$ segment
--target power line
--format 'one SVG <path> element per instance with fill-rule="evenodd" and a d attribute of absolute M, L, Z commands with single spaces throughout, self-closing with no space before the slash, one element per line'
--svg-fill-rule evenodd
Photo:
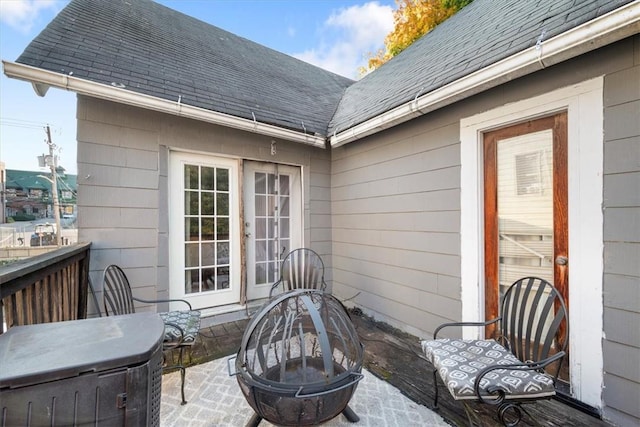
<path fill-rule="evenodd" d="M 4 117 L 0 119 L 0 125 L 10 127 L 22 128 L 27 129 L 34 129 L 41 130 L 46 128 L 47 124 L 45 123 L 26 120 L 14 118 L 8 118 Z"/>

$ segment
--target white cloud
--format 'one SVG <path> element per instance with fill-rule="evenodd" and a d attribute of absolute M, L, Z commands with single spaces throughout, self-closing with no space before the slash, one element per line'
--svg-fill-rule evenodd
<path fill-rule="evenodd" d="M 40 12 L 49 9 L 59 9 L 55 0 L 0 0 L 0 21 L 25 34 L 29 32 L 36 21 L 38 20 Z"/>
<path fill-rule="evenodd" d="M 384 38 L 393 28 L 393 10 L 391 6 L 381 5 L 376 1 L 354 6 L 334 12 L 324 23 L 322 28 L 321 41 L 319 47 L 292 55 L 300 59 L 336 73 L 352 78 L 358 78 L 358 67 L 365 65 L 367 53 L 376 51 L 384 46 Z"/>

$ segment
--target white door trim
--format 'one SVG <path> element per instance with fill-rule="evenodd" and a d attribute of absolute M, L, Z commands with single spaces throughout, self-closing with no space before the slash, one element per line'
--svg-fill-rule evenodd
<path fill-rule="evenodd" d="M 528 99 L 499 107 L 461 120 L 460 126 L 461 148 L 461 293 L 463 322 L 484 319 L 483 220 L 482 132 L 564 110 L 568 111 L 569 253 L 570 344 L 572 393 L 575 398 L 597 408 L 602 408 L 603 361 L 602 344 L 603 318 L 603 201 L 603 78 L 599 77 Z M 466 338 L 474 338 L 474 331 L 466 331 Z"/>

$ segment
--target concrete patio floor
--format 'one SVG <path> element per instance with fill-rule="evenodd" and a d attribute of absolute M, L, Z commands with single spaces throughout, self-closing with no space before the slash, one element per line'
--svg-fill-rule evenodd
<path fill-rule="evenodd" d="M 375 376 L 393 386 L 412 401 L 429 409 L 433 409 L 433 386 L 432 367 L 422 356 L 419 338 L 402 332 L 384 323 L 376 321 L 362 314 L 356 309 L 351 315 L 361 341 L 365 347 L 364 367 Z M 196 365 L 222 358 L 236 353 L 240 346 L 243 333 L 249 319 L 243 319 L 203 328 L 198 343 L 194 346 L 189 364 Z M 608 426 L 607 423 L 563 403 L 555 399 L 542 401 L 526 406 L 527 411 L 542 425 L 549 426 Z M 440 402 L 437 412 L 448 424 L 456 426 L 466 426 L 468 422 L 462 405 L 454 401 L 444 386 L 440 384 Z M 493 407 L 489 405 L 471 404 L 473 409 L 481 420 L 484 427 L 501 426 Z M 529 426 L 536 425 L 534 421 L 525 415 L 519 426 Z M 187 368 L 187 382 L 190 375 L 198 375 L 197 369 Z M 186 397 L 190 401 L 189 392 Z M 163 394 L 169 390 L 163 389 Z"/>

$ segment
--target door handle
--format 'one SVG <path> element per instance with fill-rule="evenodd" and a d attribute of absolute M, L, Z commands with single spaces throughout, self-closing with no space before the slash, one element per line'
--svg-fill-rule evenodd
<path fill-rule="evenodd" d="M 557 258 L 556 256 L 555 262 L 557 265 L 564 266 L 568 264 L 568 258 L 564 256 L 558 256 Z"/>

